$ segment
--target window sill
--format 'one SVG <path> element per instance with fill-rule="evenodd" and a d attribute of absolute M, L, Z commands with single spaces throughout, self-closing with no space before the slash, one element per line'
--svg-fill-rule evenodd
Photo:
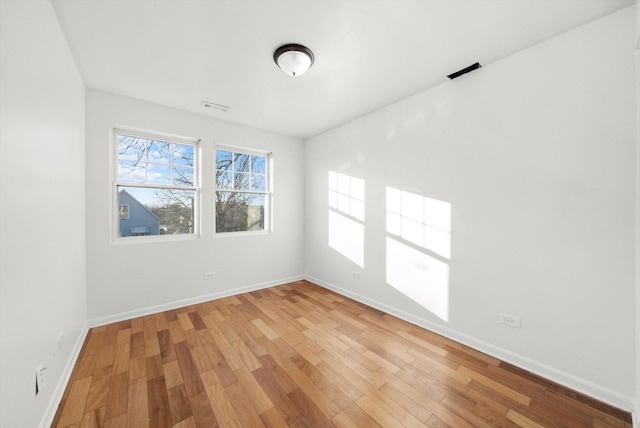
<path fill-rule="evenodd" d="M 122 237 L 114 238 L 110 241 L 112 245 L 120 245 L 160 243 L 167 242 L 184 241 L 195 240 L 200 239 L 200 235 L 196 234 L 182 234 L 180 235 L 163 235 L 141 236 Z"/>
<path fill-rule="evenodd" d="M 259 231 L 246 231 L 228 232 L 214 233 L 214 238 L 221 238 L 242 237 L 253 237 L 258 236 L 269 235 L 273 232 L 265 230 Z"/>

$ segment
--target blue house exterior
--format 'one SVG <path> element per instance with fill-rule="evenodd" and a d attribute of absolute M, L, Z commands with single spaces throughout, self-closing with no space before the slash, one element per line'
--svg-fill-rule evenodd
<path fill-rule="evenodd" d="M 129 193 L 125 190 L 121 190 L 118 195 L 119 213 L 120 218 L 119 223 L 119 237 L 155 235 L 160 235 L 160 222 L 157 216 L 153 213 Z"/>

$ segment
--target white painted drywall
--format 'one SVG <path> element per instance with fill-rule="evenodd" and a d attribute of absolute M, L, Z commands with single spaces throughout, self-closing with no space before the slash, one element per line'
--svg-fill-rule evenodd
<path fill-rule="evenodd" d="M 636 362 L 636 390 L 634 420 L 635 427 L 640 428 L 640 49 L 636 49 L 636 56 L 636 125 L 636 157 L 637 164 L 636 187 L 636 211 L 635 209 L 636 221 L 636 283 L 636 342 L 635 356 Z"/>
<path fill-rule="evenodd" d="M 635 4 L 636 14 L 636 20 L 635 24 L 636 32 L 636 61 L 635 65 L 636 79 L 636 157 L 637 164 L 636 179 L 636 209 L 635 213 L 636 227 L 636 327 L 636 354 L 635 358 L 636 362 L 636 390 L 634 420 L 634 427 L 640 428 L 640 6 L 636 0 Z"/>
<path fill-rule="evenodd" d="M 303 272 L 303 189 L 304 145 L 301 140 L 232 123 L 94 90 L 87 90 L 87 195 L 88 319 L 105 321 L 124 314 L 130 315 L 186 302 L 205 296 L 231 294 L 243 288 L 277 283 L 300 278 Z M 111 237 L 111 189 L 110 176 L 111 160 L 110 130 L 113 125 L 133 127 L 145 130 L 201 139 L 202 189 L 201 205 L 202 235 L 199 239 L 166 242 L 123 244 L 113 244 Z M 215 159 L 214 143 L 272 152 L 274 197 L 273 206 L 273 233 L 248 236 L 213 237 Z M 204 273 L 214 271 L 214 280 L 204 280 Z"/>
<path fill-rule="evenodd" d="M 639 0 L 635 0 L 636 20 L 636 48 L 640 48 L 640 7 L 638 7 Z"/>
<path fill-rule="evenodd" d="M 635 392 L 634 214 L 636 157 L 635 139 L 634 8 L 628 8 L 486 66 L 470 74 L 384 108 L 306 141 L 306 275 L 372 302 L 470 340 L 501 356 L 630 410 Z M 449 263 L 449 322 L 444 321 L 387 284 L 385 191 L 388 187 L 447 202 L 452 208 L 452 255 Z M 327 174 L 329 170 L 365 181 L 364 269 L 329 246 Z M 518 330 L 497 323 L 500 311 L 522 317 L 522 329 Z M 353 270 L 361 272 L 359 281 L 350 277 Z M 424 264 L 416 270 L 432 268 Z"/>
<path fill-rule="evenodd" d="M 84 161 L 85 145 L 84 87 L 50 3 L 44 0 L 28 1 L 0 1 L 0 264 L 0 427 L 36 427 L 51 412 L 56 389 L 64 388 L 65 371 L 86 324 L 85 175 Z M 35 369 L 40 364 L 47 366 L 44 390 L 35 397 Z M 56 338 L 64 331 L 64 344 L 56 356 Z"/>

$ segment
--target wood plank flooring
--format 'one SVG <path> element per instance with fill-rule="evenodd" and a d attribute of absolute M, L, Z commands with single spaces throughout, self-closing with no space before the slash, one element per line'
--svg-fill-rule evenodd
<path fill-rule="evenodd" d="M 55 417 L 53 427 L 368 427 L 631 427 L 630 415 L 469 348 L 310 283 L 298 282 L 199 304 L 91 329 Z"/>

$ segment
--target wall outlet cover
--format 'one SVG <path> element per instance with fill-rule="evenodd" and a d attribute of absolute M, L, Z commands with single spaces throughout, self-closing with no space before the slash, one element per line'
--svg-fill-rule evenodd
<path fill-rule="evenodd" d="M 521 318 L 516 316 L 504 313 L 500 313 L 500 323 L 514 328 L 521 329 Z"/>

